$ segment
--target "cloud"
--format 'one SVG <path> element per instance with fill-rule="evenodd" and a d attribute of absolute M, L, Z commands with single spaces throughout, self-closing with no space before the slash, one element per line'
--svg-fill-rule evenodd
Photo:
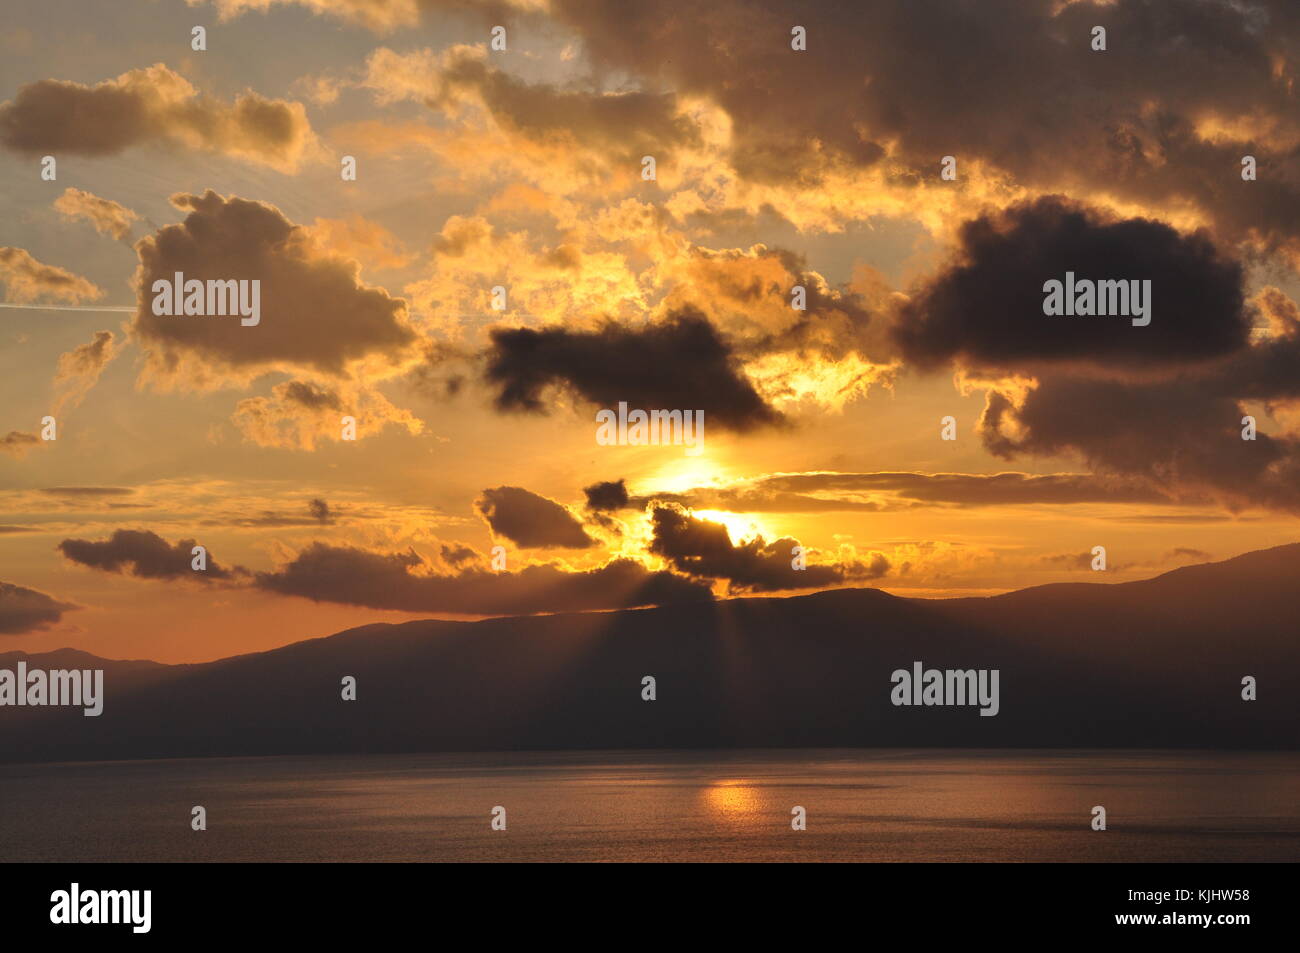
<path fill-rule="evenodd" d="M 1010 472 L 986 474 L 891 471 L 856 473 L 818 471 L 809 473 L 775 474 L 720 487 L 694 487 L 672 494 L 633 495 L 627 505 L 638 509 L 655 499 L 672 499 L 694 509 L 717 509 L 735 512 L 824 512 L 849 511 L 875 512 L 926 505 L 964 506 L 1103 503 L 1166 504 L 1170 499 L 1143 480 L 1081 473 L 1037 474 Z"/>
<path fill-rule="evenodd" d="M 680 114 L 674 94 L 642 91 L 591 91 L 559 87 L 544 83 L 528 83 L 488 63 L 484 48 L 455 47 L 444 57 L 440 72 L 434 77 L 437 88 L 426 100 L 429 105 L 454 112 L 470 102 L 486 110 L 500 128 L 521 139 L 562 148 L 584 147 L 639 176 L 642 156 L 650 154 L 663 163 L 677 148 L 698 144 L 700 135 L 693 121 Z"/>
<path fill-rule="evenodd" d="M 257 573 L 256 584 L 263 589 L 318 601 L 404 611 L 488 615 L 604 610 L 712 599 L 710 588 L 667 572 L 653 572 L 631 559 L 616 559 L 595 570 L 572 572 L 550 565 L 533 565 L 516 572 L 494 572 L 472 567 L 453 574 L 431 574 L 415 571 L 425 569 L 424 560 L 414 552 L 385 554 L 347 546 L 333 546 L 317 542 L 298 553 L 292 561 L 273 573 Z"/>
<path fill-rule="evenodd" d="M 302 104 L 265 98 L 249 89 L 228 104 L 199 93 L 189 81 L 160 62 L 146 68 L 133 70 L 93 86 L 51 79 L 22 85 L 14 99 L 0 105 L 0 145 L 24 154 L 107 156 L 144 143 L 164 143 L 204 152 L 219 153 L 261 163 L 285 172 L 295 170 L 314 139 Z"/>
<path fill-rule="evenodd" d="M 882 553 L 873 553 L 867 563 L 855 561 L 831 564 L 808 564 L 800 571 L 793 566 L 798 540 L 786 536 L 768 543 L 760 536 L 737 544 L 733 543 L 725 525 L 696 517 L 675 504 L 653 505 L 651 512 L 653 536 L 649 551 L 664 558 L 676 569 L 692 576 L 727 580 L 731 592 L 753 592 L 812 588 L 843 583 L 849 580 L 867 580 L 881 577 L 890 570 L 889 560 Z"/>
<path fill-rule="evenodd" d="M 1000 457 L 1079 455 L 1097 472 L 1144 481 L 1176 500 L 1211 497 L 1234 509 L 1256 506 L 1300 512 L 1300 438 L 1287 432 L 1258 432 L 1255 440 L 1243 439 L 1244 400 L 1257 400 L 1280 407 L 1294 406 L 1300 395 L 1300 309 L 1277 289 L 1265 289 L 1252 303 L 1271 323 L 1264 338 L 1216 360 L 1185 368 L 1177 377 L 1132 381 L 1069 371 L 1039 375 L 1031 386 L 1018 393 L 991 386 L 978 429 L 986 449 Z"/>
<path fill-rule="evenodd" d="M 1046 362 L 1086 362 L 1105 367 L 1142 367 L 1182 364 L 1227 353 L 1246 345 L 1252 323 L 1244 305 L 1242 266 L 1221 254 L 1204 231 L 1185 236 L 1163 223 L 1141 218 L 1121 219 L 1053 195 L 978 218 L 961 226 L 954 262 L 929 279 L 903 307 L 895 332 L 906 360 L 926 370 L 956 360 L 977 367 L 1030 370 Z M 1065 280 L 1067 271 L 1078 279 L 1150 281 L 1150 325 L 1135 328 L 1126 317 L 1044 315 L 1044 282 Z"/>
<path fill-rule="evenodd" d="M 629 504 L 629 496 L 625 480 L 621 479 L 617 481 L 601 481 L 584 488 L 587 508 L 595 512 L 610 512 L 628 508 Z"/>
<path fill-rule="evenodd" d="M 40 262 L 24 249 L 13 247 L 0 247 L 0 283 L 5 284 L 5 300 L 27 305 L 38 301 L 58 301 L 71 304 L 98 299 L 104 295 L 104 291 L 88 280 L 64 269 Z"/>
<path fill-rule="evenodd" d="M 914 501 L 965 505 L 1007 504 L 1137 503 L 1150 504 L 1164 499 L 1145 485 L 1088 474 L 1032 474 L 1017 472 L 985 474 L 881 471 L 877 473 L 784 475 L 765 479 L 762 486 L 772 489 L 798 489 L 806 491 L 840 491 L 887 490 Z"/>
<path fill-rule="evenodd" d="M 809 190 L 848 170 L 878 170 L 882 187 L 897 196 L 916 195 L 937 179 L 940 156 L 956 156 L 960 177 L 947 191 L 950 207 L 965 206 L 980 175 L 1008 181 L 1035 194 L 1067 190 L 1206 218 L 1224 238 L 1294 251 L 1300 231 L 1300 173 L 1291 159 L 1297 143 L 1296 10 L 1291 0 L 1207 0 L 1169 5 L 1142 0 L 1068 4 L 1055 0 L 991 0 L 945 7 L 942 28 L 936 28 L 932 7 L 909 0 L 891 0 L 848 6 L 834 0 L 816 0 L 793 7 L 728 0 L 688 10 L 675 0 L 647 0 L 632 7 L 617 0 L 553 0 L 554 17 L 577 33 L 595 69 L 633 76 L 646 86 L 706 99 L 724 110 L 731 130 L 726 159 L 748 182 Z M 1249 152 L 1269 171 L 1250 184 L 1240 181 L 1240 157 Z M 789 49 L 790 28 L 795 22 L 807 28 L 808 52 Z M 1105 25 L 1111 42 L 1104 53 L 1090 49 L 1092 26 Z M 944 69 L 918 69 L 923 63 L 943 63 Z"/>
<path fill-rule="evenodd" d="M 510 228 L 481 214 L 449 216 L 432 242 L 429 275 L 404 286 L 426 321 L 454 341 L 472 335 L 471 345 L 478 345 L 479 316 L 493 315 L 492 287 L 499 285 L 508 289 L 509 313 L 526 316 L 529 324 L 572 323 L 576 315 L 597 315 L 629 321 L 644 320 L 651 307 L 647 291 L 621 247 L 567 230 L 559 241 L 547 241 L 549 225 L 529 211 L 535 230 Z M 504 209 L 501 219 L 508 219 L 512 213 Z"/>
<path fill-rule="evenodd" d="M 133 224 L 139 217 L 135 212 L 116 202 L 70 186 L 53 202 L 53 207 L 69 220 L 83 218 L 90 222 L 97 232 L 122 240 L 126 238 Z"/>
<path fill-rule="evenodd" d="M 532 205 L 529 190 L 514 186 L 507 201 L 498 195 L 479 214 L 449 216 L 433 243 L 433 275 L 407 285 L 405 291 L 450 339 L 477 334 L 480 323 L 471 318 L 490 312 L 489 289 L 498 284 L 509 289 L 510 312 L 535 331 L 562 324 L 571 333 L 598 334 L 605 318 L 631 330 L 670 324 L 680 315 L 706 320 L 743 370 L 744 381 L 776 414 L 807 399 L 820 408 L 839 409 L 877 384 L 889 385 L 896 373 L 894 345 L 888 334 L 888 321 L 876 318 L 890 294 L 887 284 L 863 264 L 850 284 L 834 287 L 795 253 L 758 244 L 746 249 L 709 249 L 693 243 L 661 207 L 630 198 L 575 221 L 575 203 L 562 198 L 540 208 Z M 792 308 L 791 291 L 801 287 L 805 311 Z M 522 218 L 534 231 L 508 227 Z M 546 240 L 553 222 L 558 240 Z M 500 215 L 493 221 L 485 213 L 491 209 Z"/>
<path fill-rule="evenodd" d="M 700 313 L 682 309 L 663 322 L 634 330 L 611 322 L 594 331 L 572 330 L 563 327 L 494 329 L 487 353 L 486 380 L 497 389 L 495 404 L 502 411 L 545 412 L 545 392 L 552 387 L 565 388 L 584 401 L 606 409 L 626 400 L 630 408 L 704 410 L 707 425 L 742 433 L 782 423 L 785 418 L 765 402 L 742 374 L 729 346 Z"/>
<path fill-rule="evenodd" d="M 192 549 L 198 544 L 192 539 L 179 540 L 173 545 L 151 531 L 118 529 L 107 540 L 65 539 L 58 546 L 59 551 L 70 561 L 96 570 L 154 580 L 190 579 L 202 582 L 226 581 L 247 573 L 240 567 L 228 569 L 220 566 L 209 554 L 206 571 L 192 569 Z"/>
<path fill-rule="evenodd" d="M 59 601 L 42 592 L 9 583 L 0 582 L 0 635 L 14 635 L 44 630 L 60 621 L 64 612 L 77 609 L 78 605 Z"/>
<path fill-rule="evenodd" d="M 1044 564 L 1072 570 L 1089 570 L 1096 555 L 1090 552 L 1057 554 L 1043 556 L 1040 560 Z M 1121 567 L 1112 565 L 1110 569 L 1115 570 Z"/>
<path fill-rule="evenodd" d="M 166 226 L 136 243 L 140 264 L 136 272 L 137 311 L 130 331 L 146 350 L 148 375 L 155 383 L 210 388 L 234 379 L 243 382 L 271 370 L 304 371 L 335 378 L 390 371 L 415 358 L 416 333 L 408 323 L 404 302 L 360 281 L 357 261 L 320 248 L 309 231 L 293 224 L 274 206 L 235 197 L 222 197 L 210 189 L 202 195 L 174 194 L 171 204 L 188 213 L 183 223 Z M 238 318 L 154 315 L 152 283 L 161 278 L 171 282 L 178 271 L 188 280 L 260 280 L 261 323 L 244 327 Z"/>
<path fill-rule="evenodd" d="M 469 562 L 483 559 L 481 554 L 472 547 L 462 543 L 457 542 L 450 545 L 444 544 L 440 546 L 440 555 L 443 562 L 449 566 L 458 569 Z"/>
<path fill-rule="evenodd" d="M 38 436 L 31 433 L 16 431 L 11 431 L 0 438 L 0 452 L 4 452 L 19 458 L 24 456 L 42 442 Z"/>
<path fill-rule="evenodd" d="M 56 394 L 53 413 L 57 416 L 66 407 L 77 407 L 98 380 L 103 370 L 116 354 L 114 335 L 111 331 L 103 330 L 94 333 L 92 340 L 60 355 L 53 383 Z"/>
<path fill-rule="evenodd" d="M 323 525 L 334 522 L 334 516 L 327 502 L 323 499 L 317 498 L 313 498 L 308 503 L 308 509 L 311 516 Z"/>
<path fill-rule="evenodd" d="M 581 524 L 563 506 L 520 487 L 502 486 L 484 490 L 481 497 L 474 503 L 475 510 L 488 524 L 494 533 L 504 536 L 523 548 L 586 548 L 597 544 L 582 528 Z"/>
<path fill-rule="evenodd" d="M 1243 409 L 1233 397 L 1208 391 L 1204 380 L 1190 379 L 1137 383 L 1069 376 L 1045 378 L 1017 405 L 1002 392 L 990 391 L 979 429 L 986 450 L 1004 458 L 1078 454 L 1096 471 L 1145 479 L 1176 500 L 1198 501 L 1209 494 L 1236 507 L 1259 505 L 1300 510 L 1300 443 L 1292 438 L 1261 433 L 1254 442 L 1241 439 Z"/>
<path fill-rule="evenodd" d="M 722 332 L 744 364 L 746 375 L 766 401 L 780 408 L 809 399 L 819 409 L 841 410 L 849 401 L 865 396 L 873 385 L 890 386 L 896 373 L 897 348 L 889 333 L 889 320 L 882 319 L 880 306 L 889 301 L 889 290 L 881 277 L 865 265 L 858 266 L 859 281 L 836 287 L 808 265 L 804 256 L 786 249 L 755 244 L 746 249 L 711 249 L 681 240 L 659 253 L 649 274 L 665 294 L 656 311 L 669 313 L 678 309 L 697 310 Z M 794 308 L 796 287 L 800 298 L 801 310 Z"/>
<path fill-rule="evenodd" d="M 233 19 L 248 11 L 266 13 L 273 5 L 286 6 L 301 6 L 317 14 L 329 16 L 379 32 L 385 32 L 401 26 L 413 26 L 419 22 L 419 0 L 212 0 L 222 22 Z M 186 0 L 190 6 L 199 6 L 205 0 Z"/>
<path fill-rule="evenodd" d="M 399 238 L 381 225 L 357 214 L 344 219 L 316 218 L 310 227 L 311 235 L 323 249 L 354 259 L 367 269 L 399 269 L 411 264 L 416 255 L 407 250 Z"/>
<path fill-rule="evenodd" d="M 198 521 L 199 526 L 252 528 L 257 529 L 303 527 L 319 527 L 323 522 L 314 515 L 296 515 L 270 510 L 264 510 L 255 516 L 227 516 L 207 518 Z"/>
<path fill-rule="evenodd" d="M 274 385 L 269 396 L 257 396 L 243 399 L 237 404 L 231 420 L 246 441 L 258 446 L 307 451 L 313 451 L 321 441 L 339 441 L 344 440 L 342 418 L 347 415 L 355 418 L 357 440 L 379 433 L 391 423 L 414 435 L 424 432 L 424 424 L 409 411 L 396 406 L 375 388 L 350 384 L 324 384 L 302 380 L 290 380 Z"/>
<path fill-rule="evenodd" d="M 1107 566 L 1109 572 L 1132 572 L 1146 570 L 1159 569 L 1173 562 L 1197 561 L 1202 562 L 1208 561 L 1213 557 L 1209 553 L 1195 548 L 1177 547 L 1166 552 L 1154 560 L 1126 562 L 1122 564 L 1109 560 Z M 1045 565 L 1054 566 L 1068 570 L 1091 570 L 1096 556 L 1090 552 L 1055 554 L 1040 557 L 1039 562 Z"/>
<path fill-rule="evenodd" d="M 223 22 L 241 15 L 247 11 L 265 13 L 273 6 L 299 6 L 319 15 L 327 16 L 383 34 L 402 27 L 413 27 L 420 23 L 422 16 L 477 13 L 483 22 L 502 23 L 508 17 L 544 7 L 544 0 L 212 0 Z M 190 6 L 199 6 L 205 0 L 186 0 Z"/>
<path fill-rule="evenodd" d="M 56 487 L 42 488 L 41 493 L 58 497 L 87 498 L 107 498 L 133 495 L 137 491 L 133 488 L 127 487 L 99 486 L 60 486 Z"/>
<path fill-rule="evenodd" d="M 1136 206 L 1211 228 L 1219 238 L 1300 260 L 1300 173 L 1296 166 L 1296 41 L 1300 20 L 1292 0 L 1191 0 L 1171 6 L 1147 1 L 990 0 L 946 9 L 941 30 L 926 4 L 889 0 L 847 6 L 837 0 L 812 0 L 795 5 L 723 0 L 687 9 L 675 0 L 515 0 L 217 0 L 223 17 L 284 2 L 381 32 L 432 20 L 429 10 L 475 14 L 475 22 L 512 25 L 526 12 L 547 15 L 572 41 L 565 46 L 604 87 L 582 88 L 526 82 L 491 66 L 481 50 L 375 52 L 363 82 L 385 101 L 426 100 L 450 110 L 473 109 L 489 117 L 471 132 L 411 123 L 397 129 L 375 123 L 372 139 L 423 143 L 453 159 L 473 156 L 477 169 L 515 160 L 538 176 L 563 165 L 547 184 L 553 191 L 589 189 L 597 169 L 644 139 L 672 143 L 692 121 L 704 141 L 702 164 L 682 174 L 707 196 L 707 215 L 771 204 L 800 224 L 831 225 L 881 212 L 912 214 L 931 225 L 953 213 L 966 217 L 990 198 L 1070 192 L 1116 208 Z M 1249 153 L 1260 161 L 1259 181 L 1240 180 L 1240 158 Z M 939 181 L 939 159 L 950 154 L 958 160 L 958 181 Z M 1100 23 L 1110 32 L 1107 51 L 1091 50 L 1092 28 Z M 791 26 L 807 28 L 807 52 L 790 49 Z M 565 154 L 554 142 L 591 143 Z M 918 70 L 917 63 L 944 63 L 943 70 Z"/>
<path fill-rule="evenodd" d="M 702 145 L 699 123 L 675 94 L 658 89 L 614 88 L 597 78 L 571 79 L 565 84 L 529 81 L 496 66 L 499 57 L 484 46 L 455 45 L 439 53 L 429 49 L 401 52 L 381 47 L 368 56 L 364 75 L 351 84 L 369 89 L 380 107 L 413 99 L 436 112 L 441 123 L 410 127 L 410 134 L 429 148 L 448 156 L 471 146 L 476 152 L 474 171 L 499 166 L 565 195 L 581 189 L 629 188 L 641 182 L 642 157 L 655 157 L 657 178 L 671 178 L 679 156 Z M 378 136 L 388 141 L 401 136 L 393 129 L 375 125 Z"/>
<path fill-rule="evenodd" d="M 852 352 L 884 362 L 892 358 L 893 346 L 881 329 L 876 329 L 866 298 L 849 288 L 832 288 L 822 275 L 809 268 L 804 257 L 786 249 L 756 244 L 747 249 L 713 249 L 695 245 L 660 265 L 659 279 L 669 290 L 665 306 L 696 306 L 751 353 L 792 350 L 837 361 Z M 792 291 L 797 286 L 804 288 L 804 310 L 792 307 Z"/>

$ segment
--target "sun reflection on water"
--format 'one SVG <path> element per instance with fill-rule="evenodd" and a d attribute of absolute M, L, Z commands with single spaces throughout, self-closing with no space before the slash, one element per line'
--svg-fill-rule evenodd
<path fill-rule="evenodd" d="M 717 819 L 730 822 L 749 821 L 761 811 L 761 799 L 759 789 L 746 779 L 725 779 L 714 782 L 702 791 L 702 795 L 711 813 Z"/>

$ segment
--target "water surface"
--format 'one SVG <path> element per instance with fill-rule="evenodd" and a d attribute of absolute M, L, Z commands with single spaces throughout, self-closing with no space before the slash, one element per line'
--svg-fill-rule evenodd
<path fill-rule="evenodd" d="M 0 861 L 31 861 L 1293 861 L 1300 860 L 1300 755 L 1291 753 L 904 750 L 900 749 L 794 751 L 634 751 L 245 758 L 0 766 Z M 1089 829 L 1093 805 L 1107 808 L 1108 831 Z M 190 830 L 192 806 L 207 808 L 208 831 Z M 806 808 L 807 831 L 791 830 L 791 808 Z M 491 810 L 506 807 L 507 831 L 490 829 Z"/>

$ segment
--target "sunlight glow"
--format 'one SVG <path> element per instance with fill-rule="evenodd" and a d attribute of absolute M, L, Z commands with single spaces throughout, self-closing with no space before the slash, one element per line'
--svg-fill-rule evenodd
<path fill-rule="evenodd" d="M 705 453 L 696 457 L 683 457 L 667 463 L 647 478 L 646 485 L 650 492 L 680 493 L 695 487 L 721 485 L 728 480 L 725 468 L 714 459 L 710 459 L 708 449 Z"/>
<path fill-rule="evenodd" d="M 715 782 L 703 791 L 703 797 L 711 813 L 718 819 L 733 822 L 749 820 L 761 811 L 761 800 L 758 789 L 745 779 L 727 779 Z"/>
<path fill-rule="evenodd" d="M 693 510 L 694 515 L 701 519 L 724 524 L 734 545 L 759 535 L 770 542 L 774 535 L 758 520 L 751 515 L 709 509 L 707 510 Z"/>

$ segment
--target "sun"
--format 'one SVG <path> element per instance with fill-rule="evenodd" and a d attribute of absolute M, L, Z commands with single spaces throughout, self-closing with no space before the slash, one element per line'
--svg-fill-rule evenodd
<path fill-rule="evenodd" d="M 705 455 L 684 457 L 666 463 L 647 477 L 646 486 L 651 492 L 680 493 L 696 487 L 716 487 L 729 482 L 729 476 L 724 466 Z"/>
<path fill-rule="evenodd" d="M 760 521 L 751 515 L 719 510 L 692 510 L 693 515 L 707 521 L 724 524 L 733 545 L 760 536 L 769 541 L 772 539 L 772 534 Z"/>
<path fill-rule="evenodd" d="M 727 467 L 717 461 L 703 456 L 685 457 L 665 464 L 646 478 L 647 493 L 684 493 L 697 488 L 704 489 L 722 487 L 733 481 Z M 691 508 L 692 514 L 698 518 L 725 525 L 733 545 L 759 535 L 769 540 L 774 537 L 769 528 L 753 515 L 724 510 Z"/>

